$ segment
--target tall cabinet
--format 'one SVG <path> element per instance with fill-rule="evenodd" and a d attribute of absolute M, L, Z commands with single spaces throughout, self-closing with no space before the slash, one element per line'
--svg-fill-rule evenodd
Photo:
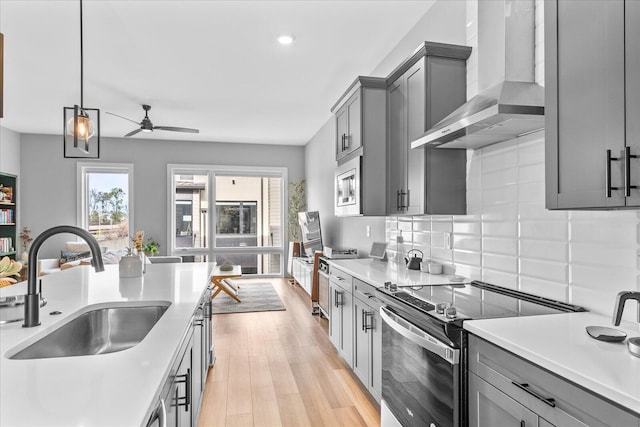
<path fill-rule="evenodd" d="M 640 207 L 640 88 L 640 2 L 632 0 L 588 1 L 554 0 L 545 3 L 545 91 L 546 205 L 548 209 L 599 209 L 633 207 Z"/>
<path fill-rule="evenodd" d="M 405 214 L 409 215 L 428 214 L 466 214 L 466 150 L 431 148 L 411 150 L 410 143 L 421 136 L 430 128 L 466 101 L 466 60 L 472 51 L 470 47 L 426 42 L 389 75 L 387 91 L 387 214 Z"/>
<path fill-rule="evenodd" d="M 17 184 L 17 176 L 0 172 L 0 257 L 8 256 L 13 259 L 16 259 L 17 249 Z"/>

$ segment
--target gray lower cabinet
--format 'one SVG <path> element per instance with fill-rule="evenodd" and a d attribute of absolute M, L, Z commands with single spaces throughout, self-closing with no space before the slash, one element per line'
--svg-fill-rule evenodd
<path fill-rule="evenodd" d="M 404 62 L 389 75 L 387 93 L 387 214 L 405 214 L 409 215 L 430 214 L 466 214 L 466 150 L 439 149 L 427 148 L 411 150 L 410 143 L 421 136 L 430 128 L 466 101 L 466 61 L 472 49 L 468 47 L 425 42 Z"/>
<path fill-rule="evenodd" d="M 529 426 L 538 426 L 538 416 L 534 413 L 508 396 L 504 393 L 472 373 L 469 373 L 469 427 L 502 426 L 518 426 L 522 427 Z"/>
<path fill-rule="evenodd" d="M 209 321 L 211 292 L 208 288 L 203 294 L 194 314 L 191 324 L 180 344 L 178 354 L 166 378 L 157 403 L 146 425 L 164 427 L 197 427 L 210 359 L 209 351 L 211 330 Z"/>
<path fill-rule="evenodd" d="M 640 427 L 640 417 L 624 410 L 548 371 L 476 336 L 469 335 L 468 366 L 469 427 L 475 427 L 512 425 L 517 426 L 531 426 L 594 427 L 599 426 Z"/>
<path fill-rule="evenodd" d="M 545 129 L 546 205 L 548 209 L 599 209 L 633 207 L 640 207 L 640 123 L 637 119 L 640 113 L 640 3 L 636 0 L 581 1 L 572 0 L 553 0 L 545 2 Z M 585 32 L 585 22 L 589 23 Z"/>
<path fill-rule="evenodd" d="M 332 266 L 330 270 L 329 293 L 329 336 L 330 340 L 342 358 L 347 362 L 350 367 L 353 367 L 353 336 L 354 332 L 353 321 L 353 311 L 352 276 Z"/>
<path fill-rule="evenodd" d="M 375 399 L 380 403 L 382 388 L 382 368 L 381 364 L 382 352 L 382 325 L 379 313 L 380 305 L 373 295 L 376 287 L 354 278 L 353 282 L 354 304 L 354 344 L 353 371 Z"/>

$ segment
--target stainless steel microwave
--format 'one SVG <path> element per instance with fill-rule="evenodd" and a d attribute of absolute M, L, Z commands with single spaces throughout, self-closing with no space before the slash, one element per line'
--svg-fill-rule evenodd
<path fill-rule="evenodd" d="M 336 169 L 334 182 L 335 188 L 335 216 L 352 216 L 361 215 L 361 156 L 358 156 L 342 164 Z"/>

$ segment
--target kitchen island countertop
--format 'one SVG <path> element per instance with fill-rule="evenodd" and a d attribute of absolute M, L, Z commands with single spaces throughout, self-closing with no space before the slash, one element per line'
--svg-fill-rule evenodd
<path fill-rule="evenodd" d="M 13 427 L 28 426 L 133 426 L 144 425 L 157 398 L 184 336 L 189 327 L 195 309 L 206 287 L 213 264 L 203 263 L 185 263 L 181 264 L 147 264 L 144 277 L 120 279 L 117 265 L 107 265 L 104 272 L 96 273 L 91 267 L 83 266 L 42 277 L 42 293 L 49 303 L 40 310 L 41 326 L 23 329 L 22 322 L 0 325 L 0 425 Z M 168 309 L 144 339 L 134 347 L 119 352 L 98 355 L 25 360 L 12 360 L 8 358 L 21 348 L 65 323 L 75 314 L 87 311 L 88 306 L 99 308 L 115 303 L 161 301 L 172 303 Z M 1 289 L 0 297 L 26 294 L 26 281 Z M 50 315 L 54 311 L 61 311 L 62 315 Z"/>
<path fill-rule="evenodd" d="M 640 358 L 631 355 L 627 350 L 626 341 L 622 343 L 602 342 L 589 337 L 585 330 L 586 326 L 604 326 L 611 327 L 611 317 L 589 312 L 495 319 L 470 320 L 464 323 L 464 329 L 502 348 L 605 398 L 615 404 L 630 410 L 640 417 Z M 617 329 L 625 331 L 628 337 L 640 336 L 640 324 L 624 321 Z"/>

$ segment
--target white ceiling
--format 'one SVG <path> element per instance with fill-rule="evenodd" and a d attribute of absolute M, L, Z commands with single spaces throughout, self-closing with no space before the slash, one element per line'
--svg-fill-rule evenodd
<path fill-rule="evenodd" d="M 156 131 L 151 138 L 162 139 L 304 145 L 330 116 L 330 108 L 357 75 L 368 75 L 428 10 L 434 1 L 340 1 L 309 1 L 303 0 L 265 1 L 84 0 L 84 106 L 101 110 L 101 136 L 119 137 L 136 128 L 135 124 L 104 113 L 108 111 L 139 121 L 145 116 L 140 104 L 151 104 L 150 119 L 157 125 L 200 128 L 198 135 Z M 62 107 L 80 103 L 79 1 L 0 0 L 0 30 L 5 36 L 4 115 L 0 125 L 21 133 L 62 134 Z M 275 38 L 282 33 L 293 33 L 297 40 L 290 46 L 279 45 Z M 148 137 L 147 133 L 132 138 Z"/>

